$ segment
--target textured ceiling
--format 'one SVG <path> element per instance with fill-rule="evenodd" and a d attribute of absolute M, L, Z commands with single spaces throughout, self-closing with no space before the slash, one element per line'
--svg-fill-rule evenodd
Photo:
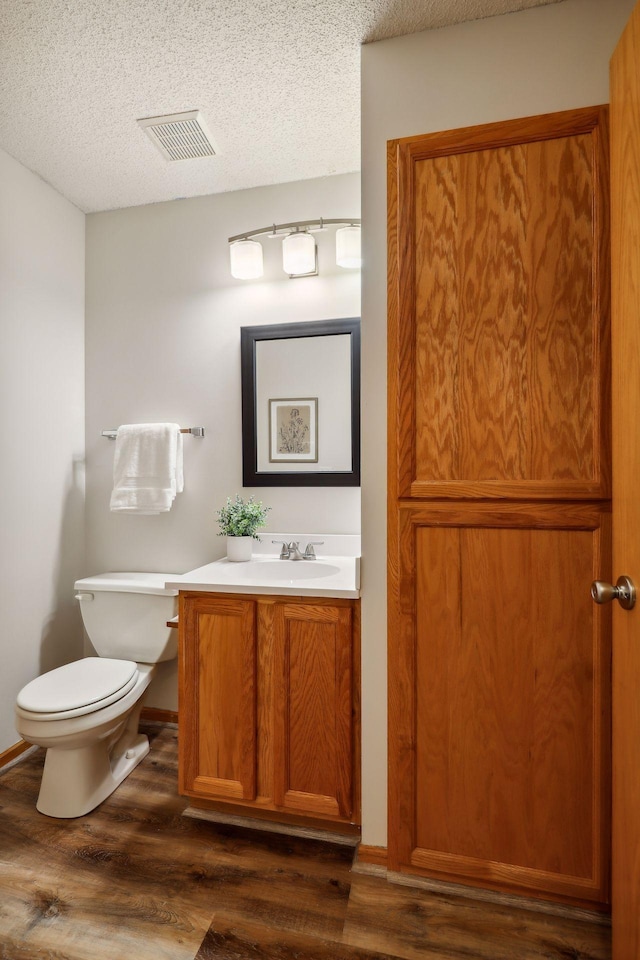
<path fill-rule="evenodd" d="M 360 166 L 359 44 L 540 5 L 558 0 L 0 0 L 0 145 L 85 211 L 95 211 L 355 171 Z M 214 158 L 167 163 L 136 124 L 138 118 L 200 109 L 220 153 Z"/>

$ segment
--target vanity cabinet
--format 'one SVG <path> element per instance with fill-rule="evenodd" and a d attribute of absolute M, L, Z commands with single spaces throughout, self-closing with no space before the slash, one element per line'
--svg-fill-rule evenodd
<path fill-rule="evenodd" d="M 358 759 L 359 671 L 359 601 L 338 599 L 258 596 L 187 592 L 180 594 L 179 791 L 203 805 L 236 806 L 235 812 L 260 812 L 273 818 L 351 824 L 359 823 Z"/>

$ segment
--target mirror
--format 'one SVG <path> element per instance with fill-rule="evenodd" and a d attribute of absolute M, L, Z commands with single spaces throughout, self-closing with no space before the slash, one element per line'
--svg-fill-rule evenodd
<path fill-rule="evenodd" d="M 246 327 L 241 328 L 243 453 L 243 486 L 360 486 L 360 322 L 358 317 L 345 319 Z"/>

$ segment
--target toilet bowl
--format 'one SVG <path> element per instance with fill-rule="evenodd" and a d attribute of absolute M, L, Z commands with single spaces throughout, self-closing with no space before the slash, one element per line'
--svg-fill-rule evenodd
<path fill-rule="evenodd" d="M 56 818 L 74 818 L 88 813 L 109 796 L 150 750 L 148 738 L 138 732 L 138 726 L 144 696 L 159 662 L 177 656 L 176 631 L 165 625 L 175 614 L 177 591 L 164 589 L 164 581 L 176 578 L 174 574 L 109 573 L 77 581 L 75 585 L 86 630 L 99 655 L 65 665 L 32 680 L 19 692 L 15 710 L 17 731 L 24 740 L 47 749 L 37 809 L 42 813 Z"/>

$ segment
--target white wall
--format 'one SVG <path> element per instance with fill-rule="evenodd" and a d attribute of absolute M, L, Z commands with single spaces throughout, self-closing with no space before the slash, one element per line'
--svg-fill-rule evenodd
<path fill-rule="evenodd" d="M 230 277 L 227 237 L 270 224 L 319 217 L 359 216 L 359 175 L 352 174 L 89 215 L 87 223 L 86 405 L 87 481 L 87 573 L 119 569 L 151 570 L 181 573 L 224 555 L 224 540 L 218 537 L 215 513 L 229 495 L 242 491 L 240 356 L 240 326 L 360 316 L 360 273 L 335 267 L 334 231 L 318 235 L 320 276 L 290 281 L 281 271 L 281 241 L 265 241 L 265 279 L 244 283 Z M 185 438 L 185 492 L 178 496 L 170 513 L 152 517 L 110 514 L 109 509 L 114 444 L 100 437 L 101 431 L 123 423 L 166 420 L 205 427 L 206 439 Z M 356 488 L 281 488 L 247 489 L 273 508 L 268 520 L 270 530 L 310 530 L 331 533 L 360 533 L 360 491 Z M 147 705 L 176 708 L 176 670 L 174 664 L 163 667 L 147 698 Z"/>
<path fill-rule="evenodd" d="M 0 752 L 20 740 L 14 729 L 13 707 L 18 690 L 35 676 L 82 654 L 82 632 L 73 594 L 73 581 L 82 573 L 84 540 L 83 533 L 84 381 L 83 348 L 84 278 L 84 215 L 38 177 L 0 150 L 0 443 L 3 461 L 0 503 L 0 582 L 2 586 L 2 671 L 0 677 Z"/>
<path fill-rule="evenodd" d="M 608 60 L 636 0 L 567 0 L 558 4 L 377 43 L 362 47 L 362 185 L 364 258 L 362 302 L 363 372 L 363 588 L 363 840 L 366 844 L 386 845 L 386 527 L 385 440 L 386 398 L 381 386 L 386 380 L 386 143 L 389 139 L 608 102 Z"/>

